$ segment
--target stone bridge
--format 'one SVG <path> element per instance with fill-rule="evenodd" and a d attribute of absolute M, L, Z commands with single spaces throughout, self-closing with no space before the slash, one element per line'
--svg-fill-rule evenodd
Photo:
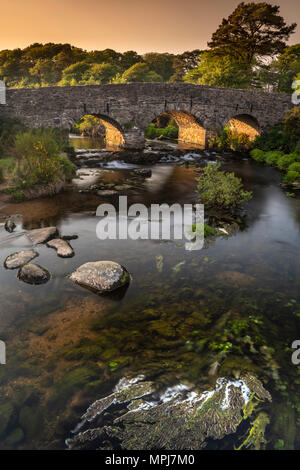
<path fill-rule="evenodd" d="M 195 144 L 205 147 L 210 139 L 228 125 L 239 132 L 246 133 L 252 138 L 265 131 L 267 127 L 282 120 L 287 110 L 293 107 L 290 95 L 238 89 L 217 88 L 213 87 L 179 83 L 172 84 L 164 83 L 132 83 L 128 84 L 78 86 L 68 87 L 49 87 L 34 89 L 6 89 L 6 105 L 0 105 L 0 114 L 19 118 L 29 127 L 50 127 L 71 128 L 75 121 L 87 114 L 95 115 L 101 119 L 106 129 L 106 142 L 111 145 L 119 145 L 129 149 L 140 149 L 144 147 L 146 127 L 157 117 L 166 113 L 174 118 L 179 128 L 179 141 Z"/>

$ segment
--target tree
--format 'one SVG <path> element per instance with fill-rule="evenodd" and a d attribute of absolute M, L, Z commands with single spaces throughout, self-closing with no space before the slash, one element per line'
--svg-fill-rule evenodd
<path fill-rule="evenodd" d="M 199 63 L 200 57 L 203 51 L 197 49 L 192 51 L 187 51 L 174 57 L 173 64 L 174 74 L 170 78 L 170 82 L 179 82 L 183 81 L 183 76 L 189 72 L 197 67 Z"/>
<path fill-rule="evenodd" d="M 222 23 L 213 35 L 211 40 L 207 45 L 217 54 L 223 56 L 231 55 L 243 61 L 248 65 L 252 65 L 255 59 L 263 58 L 267 56 L 272 56 L 283 51 L 286 46 L 286 42 L 295 30 L 296 24 L 287 25 L 283 17 L 279 15 L 280 7 L 263 2 L 261 3 L 247 3 L 241 2 L 227 19 L 223 19 Z"/>
<path fill-rule="evenodd" d="M 65 69 L 63 70 L 61 83 L 58 83 L 62 86 L 73 85 L 81 85 L 84 78 L 85 73 L 89 70 L 90 66 L 90 64 L 84 61 L 82 61 L 71 65 Z"/>
<path fill-rule="evenodd" d="M 157 53 L 151 52 L 153 53 L 148 53 L 143 56 L 144 61 L 149 67 L 149 69 L 155 72 L 162 77 L 163 81 L 168 81 L 175 71 L 173 67 L 174 55 L 167 53 Z"/>
<path fill-rule="evenodd" d="M 145 63 L 137 63 L 131 67 L 123 73 L 123 79 L 127 82 L 159 82 L 163 81 L 162 77 L 155 72 L 149 69 L 148 65 Z"/>
<path fill-rule="evenodd" d="M 285 93 L 292 93 L 292 84 L 296 77 L 300 72 L 300 44 L 297 44 L 286 48 L 280 56 L 274 62 L 271 67 L 271 71 L 277 76 L 277 91 Z"/>
<path fill-rule="evenodd" d="M 40 86 L 55 85 L 60 79 L 61 74 L 60 71 L 56 69 L 52 59 L 38 59 L 34 66 L 29 70 L 31 76 L 36 78 Z"/>
<path fill-rule="evenodd" d="M 201 55 L 198 67 L 187 73 L 183 78 L 184 81 L 202 85 L 237 88 L 244 88 L 248 87 L 251 81 L 251 71 L 250 67 L 246 68 L 244 63 L 240 62 L 229 56 L 221 57 L 215 55 L 208 51 Z"/>
<path fill-rule="evenodd" d="M 119 62 L 120 67 L 125 71 L 136 63 L 141 62 L 143 61 L 142 56 L 138 55 L 135 51 L 127 51 L 123 53 Z"/>
<path fill-rule="evenodd" d="M 121 69 L 116 65 L 108 63 L 103 63 L 101 64 L 92 64 L 88 70 L 84 74 L 83 78 L 87 84 L 105 84 L 110 83 L 113 78 Z"/>

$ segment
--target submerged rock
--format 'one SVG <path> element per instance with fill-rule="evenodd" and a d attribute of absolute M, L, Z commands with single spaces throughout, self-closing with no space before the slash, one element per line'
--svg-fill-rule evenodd
<path fill-rule="evenodd" d="M 74 251 L 70 244 L 65 240 L 56 238 L 47 242 L 47 246 L 56 250 L 58 256 L 63 258 L 67 258 L 75 256 L 74 255 Z"/>
<path fill-rule="evenodd" d="M 46 227 L 44 228 L 36 229 L 32 230 L 27 233 L 27 236 L 34 246 L 35 245 L 45 243 L 58 235 L 58 229 L 55 227 Z"/>
<path fill-rule="evenodd" d="M 84 287 L 89 288 L 98 293 L 101 293 L 113 291 L 129 283 L 130 279 L 130 275 L 126 269 L 118 263 L 110 261 L 99 261 L 97 262 L 92 262 L 86 263 L 79 267 L 75 272 L 71 274 L 70 279 L 74 282 Z"/>
<path fill-rule="evenodd" d="M 16 227 L 16 225 L 13 220 L 9 219 L 5 222 L 5 223 L 4 227 L 7 232 L 12 233 Z"/>
<path fill-rule="evenodd" d="M 44 268 L 38 265 L 37 265 L 30 263 L 21 267 L 18 273 L 18 278 L 24 282 L 35 285 L 36 284 L 41 284 L 45 283 L 50 279 L 50 275 L 48 271 Z"/>
<path fill-rule="evenodd" d="M 39 255 L 38 254 L 35 250 L 21 250 L 23 251 L 17 252 L 12 254 L 7 257 L 4 263 L 5 268 L 10 269 L 15 269 L 20 267 L 28 263 Z"/>
<path fill-rule="evenodd" d="M 157 390 L 154 382 L 146 382 L 142 376 L 129 380 L 121 381 L 112 394 L 97 401 L 91 405 L 74 431 L 74 436 L 66 441 L 68 447 L 72 449 L 86 449 L 169 450 L 196 450 L 206 448 L 208 439 L 221 440 L 226 436 L 235 433 L 240 423 L 254 412 L 258 403 L 265 400 L 271 401 L 271 397 L 259 380 L 249 374 L 238 380 L 232 381 L 226 378 L 218 378 L 214 389 L 202 391 L 193 387 L 182 384 L 167 388 L 162 392 Z M 264 445 L 263 431 L 265 427 L 261 426 L 257 432 L 258 439 L 247 439 L 246 444 L 257 447 L 260 442 Z M 267 418 L 263 421 L 267 425 Z M 101 426 L 94 425 L 100 422 Z M 255 425 L 258 430 L 257 421 Z"/>

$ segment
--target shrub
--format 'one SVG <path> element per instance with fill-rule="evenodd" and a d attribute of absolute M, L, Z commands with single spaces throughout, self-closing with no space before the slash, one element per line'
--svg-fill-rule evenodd
<path fill-rule="evenodd" d="M 285 182 L 291 182 L 300 181 L 300 172 L 298 172 L 293 170 L 289 170 L 285 176 L 284 179 Z"/>
<path fill-rule="evenodd" d="M 235 130 L 230 129 L 229 126 L 225 126 L 220 135 L 209 140 L 209 144 L 210 148 L 214 148 L 220 150 L 232 150 L 238 152 L 243 152 L 249 149 L 252 145 L 250 138 L 247 134 L 243 133 L 239 133 Z"/>
<path fill-rule="evenodd" d="M 300 139 L 300 107 L 298 106 L 288 112 L 283 123 L 279 123 L 274 126 L 270 127 L 266 133 L 256 138 L 254 142 L 255 147 L 265 151 L 277 150 L 281 150 L 285 153 L 295 152 L 296 151 L 300 153 L 299 141 Z"/>
<path fill-rule="evenodd" d="M 270 151 L 265 154 L 265 162 L 269 165 L 277 165 L 277 163 L 280 157 L 283 156 L 283 153 L 279 151 Z"/>
<path fill-rule="evenodd" d="M 175 126 L 171 125 L 167 125 L 167 126 L 163 128 L 159 128 L 154 125 L 156 124 L 151 123 L 147 128 L 145 132 L 145 134 L 146 138 L 151 139 L 152 139 L 163 136 L 163 137 L 173 139 L 177 139 L 178 137 L 178 128 Z"/>
<path fill-rule="evenodd" d="M 261 163 L 265 162 L 265 152 L 263 150 L 256 148 L 250 151 L 250 156 L 256 161 Z"/>
<path fill-rule="evenodd" d="M 63 173 L 67 180 L 70 180 L 76 173 L 76 169 L 75 165 L 72 164 L 68 158 L 59 156 L 57 157 L 56 158 L 57 163 L 58 162 L 61 168 Z"/>
<path fill-rule="evenodd" d="M 292 163 L 300 161 L 300 155 L 299 155 L 295 153 L 293 154 L 288 154 L 284 155 L 278 159 L 277 165 L 280 170 L 287 170 Z"/>
<path fill-rule="evenodd" d="M 0 155 L 8 155 L 10 151 L 14 144 L 15 138 L 18 133 L 25 130 L 25 126 L 18 119 L 14 118 L 0 117 Z"/>
<path fill-rule="evenodd" d="M 252 193 L 243 190 L 243 186 L 240 178 L 236 177 L 233 173 L 224 172 L 219 170 L 220 165 L 208 164 L 203 171 L 201 175 L 197 180 L 198 184 L 197 188 L 202 202 L 210 206 L 214 206 L 227 209 L 233 207 L 238 206 L 240 203 L 245 202 L 251 199 Z"/>
<path fill-rule="evenodd" d="M 32 130 L 16 135 L 14 152 L 17 159 L 17 163 L 14 176 L 15 182 L 21 189 L 36 184 L 48 184 L 63 176 L 63 172 L 59 162 L 57 160 L 59 152 L 59 146 L 53 136 L 52 131 L 43 129 Z"/>
<path fill-rule="evenodd" d="M 287 112 L 284 122 L 284 126 L 283 128 L 289 142 L 289 150 L 291 151 L 295 151 L 296 146 L 300 139 L 300 109 L 298 105 L 291 110 Z"/>
<path fill-rule="evenodd" d="M 299 173 L 300 173 L 300 162 L 295 162 L 293 163 L 288 167 L 288 171 L 295 171 Z"/>

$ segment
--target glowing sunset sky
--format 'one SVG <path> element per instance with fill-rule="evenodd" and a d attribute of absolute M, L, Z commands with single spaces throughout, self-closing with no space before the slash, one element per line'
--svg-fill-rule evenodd
<path fill-rule="evenodd" d="M 46 42 L 63 43 L 67 42 L 87 50 L 111 48 L 122 52 L 126 50 L 135 50 L 141 53 L 152 51 L 181 53 L 186 50 L 198 49 L 205 49 L 208 40 L 221 22 L 223 17 L 227 17 L 240 2 L 235 0 L 77 0 L 0 0 L 0 13 L 1 17 L 0 36 L 0 49 L 22 48 L 35 42 L 46 43 Z M 268 2 L 281 6 L 281 13 L 288 23 L 299 22 L 296 33 L 291 37 L 291 45 L 300 41 L 300 0 L 279 0 Z"/>

